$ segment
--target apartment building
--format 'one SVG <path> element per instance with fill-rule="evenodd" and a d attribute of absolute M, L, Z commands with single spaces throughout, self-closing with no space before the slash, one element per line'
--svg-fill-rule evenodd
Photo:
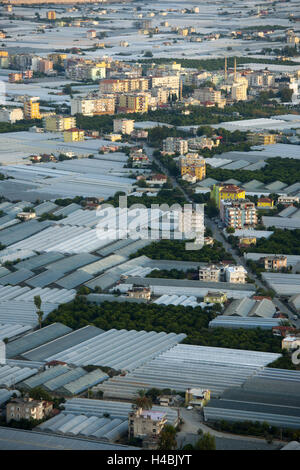
<path fill-rule="evenodd" d="M 154 76 L 150 77 L 151 88 L 165 88 L 171 90 L 173 90 L 179 97 L 179 93 L 180 79 L 179 75 L 164 75 L 162 76 Z"/>
<path fill-rule="evenodd" d="M 260 263 L 263 264 L 266 271 L 278 271 L 282 269 L 283 268 L 287 268 L 287 256 L 279 256 L 273 255 L 275 256 L 269 256 L 261 258 Z"/>
<path fill-rule="evenodd" d="M 239 229 L 251 227 L 255 227 L 258 222 L 257 213 L 256 208 L 254 203 L 248 200 L 230 201 L 225 200 L 221 200 L 220 209 L 220 216 L 221 220 L 225 223 L 226 227 L 230 227 L 235 229 Z"/>
<path fill-rule="evenodd" d="M 215 89 L 211 87 L 205 87 L 194 90 L 194 98 L 202 103 L 211 103 L 223 109 L 226 103 L 226 99 L 222 98 L 221 91 Z"/>
<path fill-rule="evenodd" d="M 138 410 L 134 410 L 129 413 L 128 422 L 128 428 L 129 438 L 138 437 L 143 439 L 148 438 L 158 438 L 162 430 L 167 423 L 167 416 L 166 412 L 155 411 L 151 410 L 144 410 L 141 408 L 136 409 Z"/>
<path fill-rule="evenodd" d="M 210 264 L 200 268 L 199 271 L 199 280 L 205 282 L 224 282 L 244 284 L 246 281 L 247 272 L 243 266 L 239 265 L 238 266 L 232 265 L 226 265 L 220 264 L 218 265 Z"/>
<path fill-rule="evenodd" d="M 20 108 L 6 109 L 8 108 L 1 108 L 0 111 L 0 122 L 8 122 L 12 124 L 13 124 L 18 121 L 24 119 L 24 114 L 22 109 Z"/>
<path fill-rule="evenodd" d="M 50 132 L 62 132 L 69 129 L 77 127 L 76 126 L 76 118 L 72 116 L 53 115 L 55 116 L 48 116 L 43 119 L 43 123 L 46 130 Z"/>
<path fill-rule="evenodd" d="M 66 76 L 71 79 L 78 80 L 90 80 L 94 81 L 99 80 L 105 78 L 106 74 L 106 66 L 99 66 L 92 64 L 75 64 L 68 67 L 66 71 Z"/>
<path fill-rule="evenodd" d="M 194 150 L 192 151 L 200 150 L 206 148 L 210 149 L 210 150 L 215 147 L 218 147 L 220 143 L 220 138 L 211 138 L 204 136 L 200 137 L 198 137 L 191 139 L 188 140 L 188 146 L 189 150 Z"/>
<path fill-rule="evenodd" d="M 224 266 L 210 264 L 199 269 L 199 280 L 205 282 L 220 282 L 223 274 L 224 274 Z"/>
<path fill-rule="evenodd" d="M 107 114 L 111 115 L 115 113 L 115 97 L 106 95 L 101 97 L 93 98 L 77 98 L 71 99 L 71 114 L 73 115 L 78 114 L 82 114 L 86 116 L 103 115 Z"/>
<path fill-rule="evenodd" d="M 124 119 L 114 119 L 113 124 L 113 132 L 115 133 L 119 133 L 127 135 L 131 135 L 134 129 L 134 120 Z"/>
<path fill-rule="evenodd" d="M 45 59 L 40 59 L 38 62 L 38 72 L 42 73 L 47 74 L 53 71 L 53 63 L 51 60 Z"/>
<path fill-rule="evenodd" d="M 33 77 L 33 71 L 31 70 L 25 70 L 27 71 L 19 72 L 8 73 L 9 82 L 12 83 L 16 83 L 25 80 L 27 80 Z"/>
<path fill-rule="evenodd" d="M 127 93 L 118 96 L 118 112 L 131 113 L 147 113 L 149 105 L 149 96 L 144 93 Z"/>
<path fill-rule="evenodd" d="M 188 141 L 181 138 L 171 137 L 169 137 L 163 140 L 163 152 L 166 154 L 172 155 L 173 154 L 178 153 L 181 155 L 187 154 L 188 150 Z"/>
<path fill-rule="evenodd" d="M 220 209 L 221 201 L 222 200 L 244 200 L 245 198 L 245 190 L 238 187 L 238 186 L 230 184 L 219 183 L 214 185 L 213 184 L 213 188 L 211 192 L 211 198 L 214 202 L 216 206 Z"/>
<path fill-rule="evenodd" d="M 29 120 L 36 119 L 40 119 L 41 115 L 40 114 L 40 106 L 39 102 L 35 101 L 31 100 L 33 99 L 29 99 L 24 101 L 24 118 Z"/>
<path fill-rule="evenodd" d="M 64 137 L 64 142 L 75 142 L 84 141 L 84 130 L 79 129 L 75 127 L 76 128 L 72 128 L 65 130 L 63 135 Z"/>
<path fill-rule="evenodd" d="M 234 101 L 245 101 L 248 99 L 247 94 L 248 84 L 248 80 L 244 77 L 240 77 L 240 78 L 233 82 L 231 90 L 231 96 Z"/>
<path fill-rule="evenodd" d="M 180 166 L 181 176 L 188 174 L 193 177 L 196 177 L 196 181 L 204 179 L 206 175 L 206 163 L 203 157 L 196 153 L 187 153 L 186 155 L 181 157 L 179 162 Z"/>
<path fill-rule="evenodd" d="M 230 283 L 241 284 L 245 284 L 246 282 L 247 272 L 243 266 L 239 265 L 240 266 L 227 266 L 225 270 L 225 281 Z"/>
<path fill-rule="evenodd" d="M 250 144 L 253 145 L 268 145 L 275 144 L 276 142 L 276 134 L 256 133 L 247 133 L 247 138 Z"/>
<path fill-rule="evenodd" d="M 257 208 L 260 209 L 272 209 L 274 206 L 274 202 L 271 198 L 263 197 L 261 198 L 259 198 L 257 202 Z"/>
<path fill-rule="evenodd" d="M 54 11 L 48 11 L 47 14 L 47 19 L 50 20 L 55 20 L 56 18 L 56 12 Z"/>
<path fill-rule="evenodd" d="M 99 82 L 99 88 L 101 93 L 126 93 L 134 91 L 147 91 L 149 87 L 147 78 L 128 78 L 124 79 L 104 79 Z"/>
<path fill-rule="evenodd" d="M 197 408 L 202 408 L 210 399 L 211 394 L 210 390 L 205 390 L 197 388 L 190 388 L 186 390 L 185 397 L 185 404 L 186 406 L 191 405 Z"/>
<path fill-rule="evenodd" d="M 16 398 L 9 402 L 6 406 L 6 422 L 8 423 L 12 420 L 20 421 L 22 419 L 32 419 L 39 420 L 43 419 L 51 414 L 53 409 L 53 402 L 33 400 L 32 398 Z"/>
<path fill-rule="evenodd" d="M 127 296 L 130 298 L 140 299 L 149 300 L 151 299 L 151 289 L 146 287 L 133 286 L 132 289 L 128 290 L 127 292 Z"/>
<path fill-rule="evenodd" d="M 279 196 L 279 197 L 277 201 L 278 204 L 288 205 L 292 205 L 294 203 L 299 203 L 299 199 L 300 200 L 298 196 Z"/>

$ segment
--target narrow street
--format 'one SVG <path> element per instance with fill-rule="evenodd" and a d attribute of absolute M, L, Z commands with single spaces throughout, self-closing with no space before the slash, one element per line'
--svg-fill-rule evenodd
<path fill-rule="evenodd" d="M 231 254 L 236 263 L 243 266 L 247 271 L 250 278 L 254 280 L 258 288 L 265 289 L 270 289 L 264 282 L 260 280 L 254 272 L 250 271 L 248 267 L 244 258 L 239 255 L 229 242 L 228 243 L 222 232 L 214 221 L 209 218 L 205 215 L 205 227 L 210 228 L 213 234 L 213 238 L 222 243 L 227 252 Z M 144 145 L 144 147 L 148 156 L 151 161 L 155 162 L 162 172 L 168 176 L 172 182 L 174 188 L 179 188 L 183 193 L 186 199 L 190 203 L 194 203 L 175 178 L 170 174 L 168 169 L 158 159 L 153 156 L 154 149 L 148 146 L 149 145 Z M 294 320 L 295 313 L 290 309 L 288 305 L 282 302 L 278 296 L 275 296 L 273 301 L 282 313 L 286 314 L 291 322 L 298 328 L 300 328 L 300 317 L 298 320 Z"/>

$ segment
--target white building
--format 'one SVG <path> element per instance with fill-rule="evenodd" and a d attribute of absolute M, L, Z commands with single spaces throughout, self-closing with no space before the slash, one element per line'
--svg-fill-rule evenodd
<path fill-rule="evenodd" d="M 114 119 L 113 124 L 113 132 L 115 133 L 119 133 L 129 135 L 133 132 L 134 128 L 134 120 L 124 119 Z"/>
<path fill-rule="evenodd" d="M 233 283 L 245 284 L 246 282 L 247 272 L 243 266 L 239 265 L 240 266 L 230 266 L 226 268 L 225 273 L 225 278 L 226 282 Z"/>
<path fill-rule="evenodd" d="M 13 124 L 17 121 L 24 119 L 24 114 L 22 109 L 21 108 L 17 108 L 11 109 L 3 108 L 1 109 L 0 110 L 0 122 L 8 122 L 12 124 Z"/>

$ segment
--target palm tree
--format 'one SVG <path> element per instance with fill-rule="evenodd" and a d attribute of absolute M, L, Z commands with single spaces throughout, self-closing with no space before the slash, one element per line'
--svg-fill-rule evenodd
<path fill-rule="evenodd" d="M 138 396 L 135 398 L 134 403 L 138 408 L 147 409 L 149 409 L 148 410 L 152 408 L 152 402 L 151 398 L 147 397 L 146 394 L 145 390 L 139 390 L 138 392 Z"/>
<path fill-rule="evenodd" d="M 41 305 L 42 303 L 41 298 L 38 294 L 37 296 L 34 296 L 34 303 L 36 307 L 37 310 L 36 313 L 37 314 L 40 328 L 41 328 L 42 322 L 43 317 L 44 313 L 41 309 Z"/>

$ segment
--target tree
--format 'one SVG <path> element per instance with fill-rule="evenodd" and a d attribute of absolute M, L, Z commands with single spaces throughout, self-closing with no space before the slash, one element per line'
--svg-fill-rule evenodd
<path fill-rule="evenodd" d="M 177 448 L 176 433 L 176 429 L 171 425 L 166 424 L 160 434 L 159 438 L 158 449 L 161 450 L 173 450 Z"/>
<path fill-rule="evenodd" d="M 41 305 L 42 303 L 41 298 L 38 294 L 38 296 L 34 296 L 34 303 L 36 307 L 37 310 L 36 313 L 37 314 L 40 328 L 41 328 L 43 316 L 44 314 L 42 310 L 41 309 Z"/>
<path fill-rule="evenodd" d="M 284 89 L 280 90 L 279 95 L 282 102 L 290 102 L 294 91 L 289 88 L 282 88 Z"/>
<path fill-rule="evenodd" d="M 152 408 L 152 400 L 151 398 L 146 396 L 146 394 L 145 390 L 139 390 L 138 392 L 138 396 L 135 398 L 134 403 L 137 407 L 148 410 Z"/>
<path fill-rule="evenodd" d="M 209 433 L 204 433 L 200 439 L 195 443 L 194 448 L 196 450 L 216 450 L 216 446 L 215 437 L 213 436 Z"/>

